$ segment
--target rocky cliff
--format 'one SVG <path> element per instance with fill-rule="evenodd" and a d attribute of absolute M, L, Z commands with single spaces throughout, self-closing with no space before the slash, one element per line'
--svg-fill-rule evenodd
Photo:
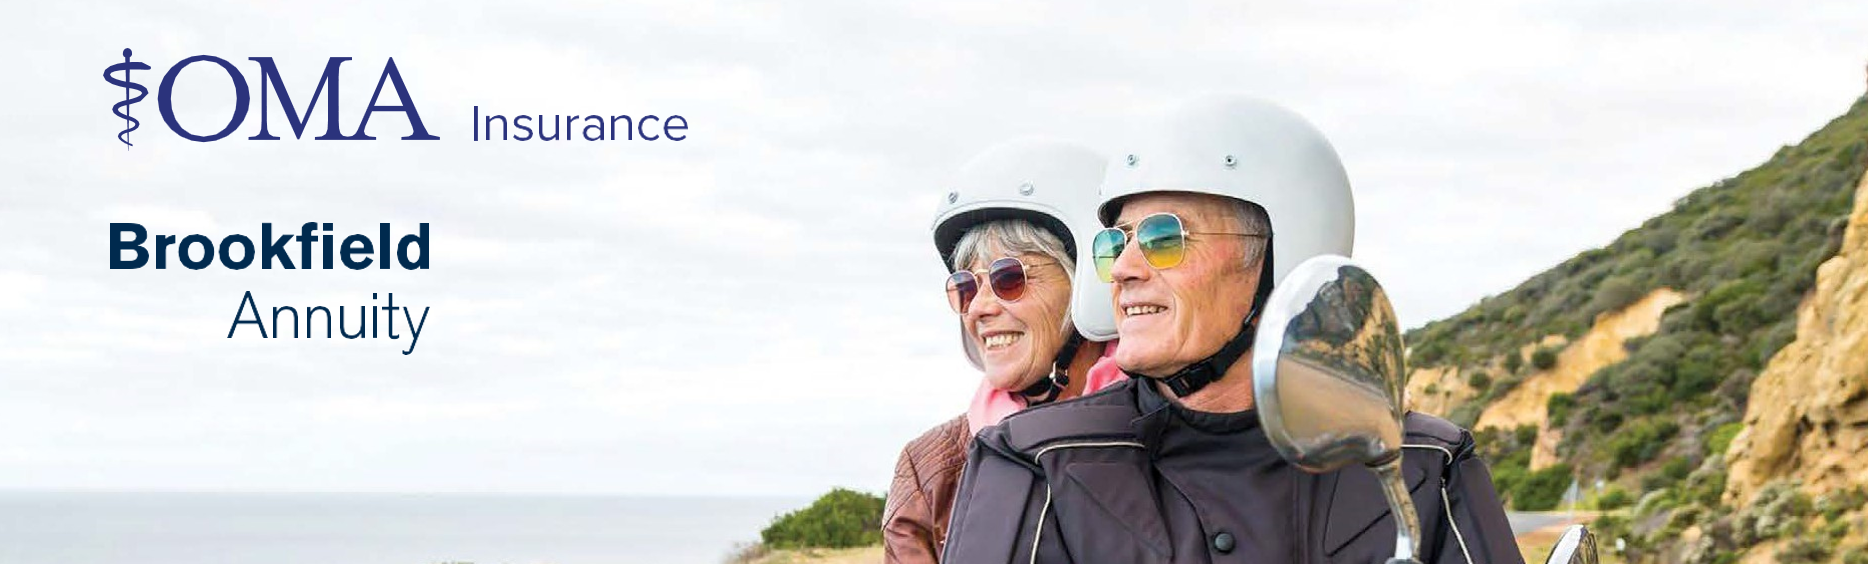
<path fill-rule="evenodd" d="M 1853 211 L 1837 254 L 1819 267 L 1815 288 L 1799 308 L 1795 340 L 1778 352 L 1754 382 L 1744 420 L 1745 428 L 1734 440 L 1728 456 L 1731 467 L 1726 493 L 1727 503 L 1746 504 L 1765 484 L 1783 479 L 1799 485 L 1808 493 L 1820 495 L 1855 486 L 1868 486 L 1868 177 L 1864 177 L 1856 193 Z"/>

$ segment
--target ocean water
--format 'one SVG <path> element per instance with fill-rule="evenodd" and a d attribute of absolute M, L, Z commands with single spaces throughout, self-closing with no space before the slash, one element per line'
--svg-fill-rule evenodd
<path fill-rule="evenodd" d="M 721 563 L 737 543 L 753 541 L 775 515 L 807 505 L 809 498 L 713 498 L 443 494 L 316 494 L 0 492 L 0 564 L 500 564 Z"/>

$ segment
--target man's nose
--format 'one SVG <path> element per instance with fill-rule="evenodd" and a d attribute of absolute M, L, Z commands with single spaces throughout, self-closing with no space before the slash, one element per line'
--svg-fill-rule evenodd
<path fill-rule="evenodd" d="M 1125 241 L 1124 246 L 1111 267 L 1111 273 L 1112 281 L 1117 284 L 1145 280 L 1153 274 L 1153 268 L 1147 264 L 1137 241 L 1132 237 Z"/>

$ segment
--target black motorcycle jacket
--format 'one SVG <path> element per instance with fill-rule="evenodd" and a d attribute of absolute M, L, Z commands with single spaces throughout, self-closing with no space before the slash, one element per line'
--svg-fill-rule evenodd
<path fill-rule="evenodd" d="M 1273 448 L 1252 411 L 1220 415 L 1190 410 L 1161 396 L 1148 382 L 1130 380 L 1076 400 L 1025 410 L 978 434 L 972 442 L 952 517 L 943 562 L 956 564 L 1021 563 L 1313 563 L 1380 564 L 1395 554 L 1395 526 L 1373 472 L 1360 466 L 1314 475 L 1286 463 Z M 1405 419 L 1404 476 L 1422 523 L 1420 561 L 1430 564 L 1523 564 L 1485 464 L 1474 455 L 1471 434 L 1447 421 L 1411 413 Z"/>

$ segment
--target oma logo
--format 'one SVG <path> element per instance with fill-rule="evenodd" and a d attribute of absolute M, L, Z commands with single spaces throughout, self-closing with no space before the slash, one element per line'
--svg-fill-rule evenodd
<path fill-rule="evenodd" d="M 157 88 L 157 107 L 168 128 L 184 139 L 200 142 L 216 141 L 234 133 L 246 119 L 251 101 L 250 89 L 246 78 L 236 66 L 226 60 L 210 55 L 198 55 L 181 60 L 167 70 Z M 318 82 L 302 114 L 297 110 L 272 57 L 247 57 L 257 64 L 260 76 L 260 130 L 248 140 L 279 140 L 269 132 L 268 113 L 271 95 L 275 91 L 295 138 L 301 138 L 310 116 L 328 89 L 326 131 L 313 140 L 375 140 L 365 132 L 372 116 L 375 112 L 398 112 L 405 113 L 413 132 L 402 140 L 439 140 L 426 130 L 416 106 L 392 58 L 385 64 L 369 103 L 353 134 L 345 135 L 339 125 L 340 66 L 351 57 L 329 57 Z M 172 104 L 173 88 L 181 70 L 195 63 L 212 63 L 226 72 L 232 80 L 235 98 L 231 119 L 219 132 L 203 135 L 188 131 L 176 120 Z M 127 134 L 139 127 L 140 122 L 129 115 L 129 107 L 143 99 L 149 93 L 145 87 L 131 80 L 131 70 L 151 70 L 148 64 L 131 60 L 132 51 L 127 48 L 122 51 L 125 62 L 108 66 L 103 76 L 111 85 L 125 88 L 125 100 L 112 106 L 114 113 L 125 120 L 125 129 L 118 134 L 119 140 L 128 146 Z M 378 105 L 386 85 L 392 87 L 397 105 Z M 121 80 L 113 75 L 122 72 Z"/>

